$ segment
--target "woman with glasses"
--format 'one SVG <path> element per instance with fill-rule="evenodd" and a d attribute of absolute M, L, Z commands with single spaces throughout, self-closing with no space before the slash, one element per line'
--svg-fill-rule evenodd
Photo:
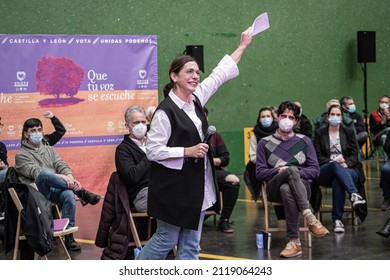
<path fill-rule="evenodd" d="M 239 75 L 237 64 L 243 53 L 250 43 L 252 38 L 248 29 L 241 34 L 241 40 L 239 46 L 230 56 L 226 55 L 208 77 L 201 82 L 199 66 L 193 57 L 186 55 L 180 56 L 172 61 L 169 71 L 170 82 L 163 89 L 165 98 L 159 105 L 154 114 L 146 142 L 147 156 L 151 163 L 148 200 L 148 214 L 157 219 L 157 228 L 156 232 L 138 255 L 137 259 L 164 259 L 174 246 L 177 246 L 176 259 L 182 259 L 189 260 L 198 259 L 199 251 L 199 245 L 205 211 L 211 207 L 218 207 L 218 191 L 214 173 L 213 159 L 208 144 L 202 142 L 208 130 L 208 124 L 203 108 L 211 97 L 223 83 Z"/>

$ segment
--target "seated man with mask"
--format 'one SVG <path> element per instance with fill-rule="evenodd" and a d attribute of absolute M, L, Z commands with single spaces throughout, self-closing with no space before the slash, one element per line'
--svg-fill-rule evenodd
<path fill-rule="evenodd" d="M 257 149 L 256 174 L 258 181 L 266 181 L 268 200 L 275 202 L 283 202 L 284 209 L 286 220 L 286 234 L 289 240 L 285 248 L 279 255 L 286 258 L 298 256 L 302 254 L 301 245 L 299 238 L 299 213 L 301 211 L 308 224 L 308 229 L 311 234 L 317 237 L 322 237 L 328 234 L 329 232 L 314 215 L 310 208 L 308 201 L 310 197 L 310 183 L 319 176 L 319 167 L 314 147 L 311 140 L 307 137 L 301 134 L 295 134 L 293 128 L 299 120 L 300 107 L 289 101 L 285 101 L 280 104 L 277 113 L 278 128 L 275 133 L 260 140 Z"/>
<path fill-rule="evenodd" d="M 69 227 L 73 227 L 75 223 L 76 202 L 74 194 L 78 196 L 83 205 L 89 204 L 94 205 L 100 201 L 101 197 L 90 192 L 83 188 L 80 183 L 74 178 L 71 170 L 65 161 L 59 155 L 53 147 L 43 143 L 43 126 L 41 120 L 34 118 L 30 118 L 24 122 L 21 143 L 21 148 L 17 153 L 15 159 L 15 168 L 19 175 L 20 181 L 25 184 L 35 183 L 40 191 L 46 199 L 54 203 L 60 203 L 62 207 L 62 218 L 69 218 Z M 73 239 L 73 233 L 65 236 L 65 244 L 68 250 L 73 251 L 77 251 L 81 250 L 80 245 Z"/>
<path fill-rule="evenodd" d="M 137 212 L 147 212 L 147 203 L 150 163 L 146 156 L 146 148 L 145 146 L 147 126 L 146 125 L 147 121 L 146 114 L 142 106 L 134 105 L 127 109 L 124 116 L 126 124 L 129 134 L 124 135 L 124 140 L 116 147 L 115 160 L 116 167 L 120 178 L 125 183 L 128 188 L 130 199 L 134 205 Z"/>

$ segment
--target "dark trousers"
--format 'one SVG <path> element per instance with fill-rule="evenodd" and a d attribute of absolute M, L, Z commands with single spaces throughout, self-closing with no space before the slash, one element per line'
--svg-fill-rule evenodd
<path fill-rule="evenodd" d="M 224 170 L 216 170 L 216 174 L 218 185 L 219 191 L 222 192 L 222 202 L 223 200 L 222 210 L 220 218 L 223 219 L 229 219 L 232 213 L 236 203 L 239 193 L 240 184 L 239 182 L 235 183 L 227 182 L 226 180 L 226 176 L 231 174 Z"/>
<path fill-rule="evenodd" d="M 310 186 L 309 182 L 301 178 L 298 169 L 295 167 L 289 167 L 289 168 L 275 175 L 271 180 L 267 181 L 267 193 L 269 201 L 278 202 L 283 202 L 286 219 L 286 233 L 289 238 L 299 238 L 299 212 L 309 208 L 308 200 L 310 196 Z"/>

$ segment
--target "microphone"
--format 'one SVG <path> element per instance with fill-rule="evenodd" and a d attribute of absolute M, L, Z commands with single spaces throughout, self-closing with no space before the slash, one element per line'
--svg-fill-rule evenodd
<path fill-rule="evenodd" d="M 216 131 L 216 130 L 215 126 L 209 126 L 206 134 L 202 142 L 202 143 L 206 143 L 207 144 L 210 140 L 212 136 Z M 200 158 L 195 158 L 194 161 L 194 163 L 197 163 L 199 159 Z"/>

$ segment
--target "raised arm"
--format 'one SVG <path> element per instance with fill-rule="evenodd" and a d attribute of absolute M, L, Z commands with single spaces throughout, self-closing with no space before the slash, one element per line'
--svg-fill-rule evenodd
<path fill-rule="evenodd" d="M 230 55 L 233 60 L 234 60 L 237 65 L 241 57 L 245 50 L 250 44 L 252 40 L 252 36 L 250 34 L 250 28 L 248 28 L 248 29 L 241 33 L 241 36 L 240 43 L 237 49 Z"/>

